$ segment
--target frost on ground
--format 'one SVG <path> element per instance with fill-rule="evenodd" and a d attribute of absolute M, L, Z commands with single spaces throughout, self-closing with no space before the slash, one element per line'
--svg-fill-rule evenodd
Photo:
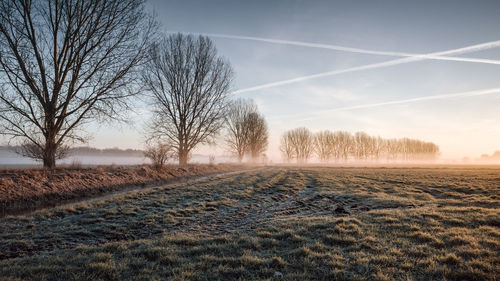
<path fill-rule="evenodd" d="M 384 280 L 390 279 L 407 280 L 499 280 L 500 252 L 500 169 L 448 168 L 444 169 L 312 168 L 266 168 L 236 174 L 204 178 L 193 182 L 173 184 L 129 192 L 104 200 L 36 212 L 30 215 L 0 218 L 0 279 L 87 279 L 100 280 L 173 279 L 177 280 L 250 279 L 276 279 L 299 280 L 309 279 Z"/>
<path fill-rule="evenodd" d="M 227 164 L 211 165 L 196 164 L 182 167 L 174 166 L 166 166 L 160 169 L 156 169 L 149 165 L 135 166 L 103 166 L 83 168 L 79 167 L 73 168 L 64 167 L 52 170 L 38 169 L 12 170 L 0 170 L 0 217 L 11 214 L 21 214 L 48 207 L 54 207 L 69 202 L 82 200 L 124 190 L 138 189 L 142 187 L 163 184 L 180 179 L 213 174 L 242 169 L 242 165 L 231 165 Z"/>

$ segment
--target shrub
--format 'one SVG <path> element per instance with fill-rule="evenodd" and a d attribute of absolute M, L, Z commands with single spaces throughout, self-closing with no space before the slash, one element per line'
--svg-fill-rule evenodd
<path fill-rule="evenodd" d="M 147 144 L 147 145 L 144 152 L 145 157 L 151 159 L 152 163 L 155 168 L 161 168 L 165 165 L 168 160 L 174 158 L 175 156 L 175 152 L 172 145 L 162 142 L 158 142 L 154 144 Z"/>

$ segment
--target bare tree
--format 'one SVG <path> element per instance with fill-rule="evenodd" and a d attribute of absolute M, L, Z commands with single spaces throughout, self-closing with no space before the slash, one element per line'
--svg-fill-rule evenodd
<path fill-rule="evenodd" d="M 162 168 L 166 164 L 168 160 L 175 157 L 174 150 L 172 146 L 166 143 L 158 142 L 152 144 L 147 142 L 144 154 L 144 156 L 148 158 L 152 161 L 154 167 L 158 169 Z"/>
<path fill-rule="evenodd" d="M 233 101 L 229 104 L 229 108 L 225 118 L 226 128 L 227 132 L 225 141 L 230 152 L 235 155 L 240 163 L 241 163 L 248 150 L 249 141 L 248 140 L 250 132 L 247 120 L 250 113 L 257 112 L 257 107 L 253 101 L 239 98 Z"/>
<path fill-rule="evenodd" d="M 347 132 L 338 131 L 333 134 L 333 151 L 334 159 L 339 160 L 347 161 L 350 156 L 358 160 L 366 161 L 369 159 L 378 161 L 382 156 L 389 160 L 401 160 L 405 161 L 410 160 L 431 160 L 436 158 L 439 153 L 439 148 L 436 144 L 408 138 L 396 139 L 384 139 L 380 137 L 374 137 L 362 132 L 358 132 L 353 135 Z"/>
<path fill-rule="evenodd" d="M 29 158 L 36 159 L 43 159 L 44 152 L 43 147 L 40 146 L 28 140 L 27 140 L 14 147 L 13 151 L 16 153 Z M 62 159 L 68 156 L 70 150 L 69 146 L 63 145 L 65 146 L 59 146 L 56 151 L 54 159 Z"/>
<path fill-rule="evenodd" d="M 267 150 L 268 142 L 268 136 L 269 134 L 267 125 L 265 121 L 264 117 L 257 112 L 253 112 L 248 114 L 246 120 L 246 127 L 248 127 L 248 153 L 252 159 L 253 162 L 256 162 L 259 157 Z"/>
<path fill-rule="evenodd" d="M 353 137 L 349 132 L 341 131 L 337 131 L 334 133 L 335 137 L 335 141 L 337 145 L 337 148 L 339 159 L 342 159 L 343 161 L 347 161 L 349 157 L 349 154 L 353 145 Z"/>
<path fill-rule="evenodd" d="M 327 162 L 334 156 L 335 148 L 335 136 L 331 131 L 325 130 L 314 134 L 314 148 L 317 155 L 321 162 Z"/>
<path fill-rule="evenodd" d="M 296 150 L 297 162 L 301 164 L 305 164 L 312 155 L 314 150 L 313 135 L 308 129 L 303 127 L 304 128 L 299 128 L 292 130 L 292 142 L 294 145 Z"/>
<path fill-rule="evenodd" d="M 373 158 L 377 161 L 381 160 L 380 159 L 381 154 L 385 151 L 386 147 L 386 142 L 380 137 L 374 137 L 373 140 Z"/>
<path fill-rule="evenodd" d="M 314 151 L 314 139 L 312 133 L 306 128 L 297 128 L 292 130 L 285 132 L 282 138 L 282 151 L 288 152 L 284 149 L 291 149 L 292 153 L 287 155 L 293 155 L 297 159 L 297 163 L 301 164 L 305 164 L 311 156 Z"/>
<path fill-rule="evenodd" d="M 280 150 L 284 159 L 286 163 L 290 163 L 291 161 L 295 156 L 295 150 L 291 142 L 291 139 L 289 135 L 291 131 L 286 131 L 282 136 L 280 140 Z"/>
<path fill-rule="evenodd" d="M 370 147 L 370 137 L 367 133 L 363 132 L 356 132 L 354 135 L 354 145 L 352 146 L 353 152 L 354 155 L 357 160 L 365 160 L 368 158 Z"/>
<path fill-rule="evenodd" d="M 258 113 L 257 107 L 252 100 L 237 99 L 237 100 L 231 102 L 226 117 L 226 125 L 228 133 L 226 137 L 226 143 L 230 151 L 238 157 L 238 161 L 241 162 L 246 153 L 251 157 L 254 162 L 266 151 L 268 143 L 268 129 L 264 117 Z"/>
<path fill-rule="evenodd" d="M 196 38 L 190 35 L 175 34 L 165 38 L 150 49 L 150 61 L 144 69 L 143 81 L 152 95 L 152 101 L 154 105 L 153 118 L 149 126 L 152 138 L 164 139 L 168 142 L 173 144 L 178 154 L 179 164 L 183 165 L 187 164 L 189 152 L 198 145 L 205 143 L 211 143 L 223 125 L 227 107 L 227 97 L 229 93 L 233 76 L 233 72 L 229 63 L 217 55 L 217 51 L 212 41 L 207 37 L 200 36 Z"/>
<path fill-rule="evenodd" d="M 110 120 L 121 119 L 124 109 L 128 109 L 127 100 L 140 91 L 136 80 L 137 68 L 144 60 L 148 40 L 154 30 L 155 25 L 144 12 L 144 0 L 53 0 L 41 1 L 19 0 L 0 1 L 0 89 L 0 133 L 25 146 L 21 151 L 24 155 L 43 161 L 44 167 L 54 168 L 56 158 L 64 156 L 61 150 L 66 144 L 87 139 L 82 134 L 83 125 L 94 120 Z"/>

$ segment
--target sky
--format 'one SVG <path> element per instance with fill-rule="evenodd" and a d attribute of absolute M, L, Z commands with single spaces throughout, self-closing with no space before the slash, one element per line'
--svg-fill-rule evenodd
<path fill-rule="evenodd" d="M 442 159 L 476 158 L 485 153 L 490 154 L 500 149 L 500 42 L 476 47 L 467 47 L 500 40 L 500 1 L 401 1 L 313 1 L 309 0 L 261 1 L 150 0 L 147 5 L 156 15 L 165 33 L 178 32 L 209 35 L 215 43 L 219 53 L 230 62 L 235 72 L 233 96 L 254 99 L 267 121 L 270 131 L 269 157 L 279 160 L 278 139 L 284 131 L 298 127 L 306 127 L 314 132 L 324 130 L 364 131 L 372 135 L 388 138 L 409 137 L 434 142 L 440 146 Z M 143 106 L 130 116 L 134 124 L 115 128 L 116 124 L 101 127 L 94 125 L 88 129 L 94 134 L 89 146 L 136 148 L 142 146 L 142 126 L 148 115 L 148 108 Z M 435 57 L 410 57 L 417 54 L 431 54 Z M 197 150 L 202 153 L 214 149 L 203 147 Z M 225 150 L 220 146 L 216 148 L 221 154 Z M 361 52 L 349 48 L 366 50 Z"/>

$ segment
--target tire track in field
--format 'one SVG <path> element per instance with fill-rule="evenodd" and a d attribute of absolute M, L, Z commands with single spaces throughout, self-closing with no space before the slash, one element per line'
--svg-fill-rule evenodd
<path fill-rule="evenodd" d="M 260 181 L 235 188 L 229 193 L 228 197 L 235 196 L 234 192 L 252 190 L 246 199 L 238 198 L 240 205 L 225 209 L 220 209 L 206 216 L 197 217 L 195 226 L 187 227 L 185 231 L 196 231 L 210 235 L 229 233 L 242 233 L 254 230 L 261 226 L 273 224 L 278 220 L 296 219 L 305 217 L 340 216 L 353 215 L 357 213 L 377 209 L 389 209 L 402 207 L 381 207 L 366 205 L 358 199 L 328 192 L 322 184 L 322 174 L 306 169 L 299 169 L 282 168 L 277 170 L 265 171 L 266 175 L 262 177 Z"/>
<path fill-rule="evenodd" d="M 281 219 L 289 219 L 302 217 L 343 215 L 343 213 L 336 212 L 339 206 L 339 202 L 333 197 L 323 193 L 318 187 L 318 183 L 316 179 L 317 175 L 312 175 L 306 171 L 300 170 L 281 169 L 273 172 L 275 173 L 269 178 L 270 182 L 267 186 L 256 191 L 244 206 L 237 206 L 230 210 L 223 212 L 215 212 L 209 217 L 198 218 L 200 222 L 204 221 L 204 227 L 200 227 L 196 230 L 209 234 L 243 232 L 249 231 L 263 225 L 269 224 Z"/>
<path fill-rule="evenodd" d="M 253 213 L 259 210 L 262 210 L 261 205 L 263 201 L 269 200 L 269 196 L 267 196 L 266 192 L 269 186 L 282 181 L 286 174 L 285 170 L 279 169 L 274 169 L 247 176 L 250 177 L 258 177 L 258 180 L 251 182 L 246 181 L 231 183 L 238 186 L 226 191 L 226 197 L 232 199 L 237 199 L 238 205 L 227 207 L 219 207 L 216 211 L 206 214 L 201 214 L 194 219 L 193 223 L 186 225 L 185 231 L 196 231 L 211 235 L 215 234 L 233 232 L 237 229 L 241 228 L 242 224 L 248 223 L 248 218 Z M 245 194 L 247 198 L 242 198 Z"/>
<path fill-rule="evenodd" d="M 261 178 L 252 176 L 258 171 L 250 172 L 246 171 L 230 176 L 213 176 L 197 181 L 192 181 L 148 189 L 135 192 L 131 192 L 103 200 L 88 203 L 84 208 L 70 206 L 51 209 L 25 216 L 7 218 L 0 221 L 0 260 L 5 259 L 32 255 L 42 252 L 49 252 L 55 249 L 68 249 L 83 245 L 89 246 L 103 244 L 114 241 L 120 241 L 160 237 L 167 231 L 185 229 L 185 224 L 193 224 L 191 216 L 185 212 L 185 208 L 191 208 L 194 204 L 218 197 L 225 196 L 232 183 L 240 181 L 252 184 Z M 171 211 L 179 215 L 174 222 L 162 222 L 162 218 L 169 215 Z M 197 211 L 204 212 L 201 207 Z M 183 222 L 176 226 L 175 222 Z"/>

